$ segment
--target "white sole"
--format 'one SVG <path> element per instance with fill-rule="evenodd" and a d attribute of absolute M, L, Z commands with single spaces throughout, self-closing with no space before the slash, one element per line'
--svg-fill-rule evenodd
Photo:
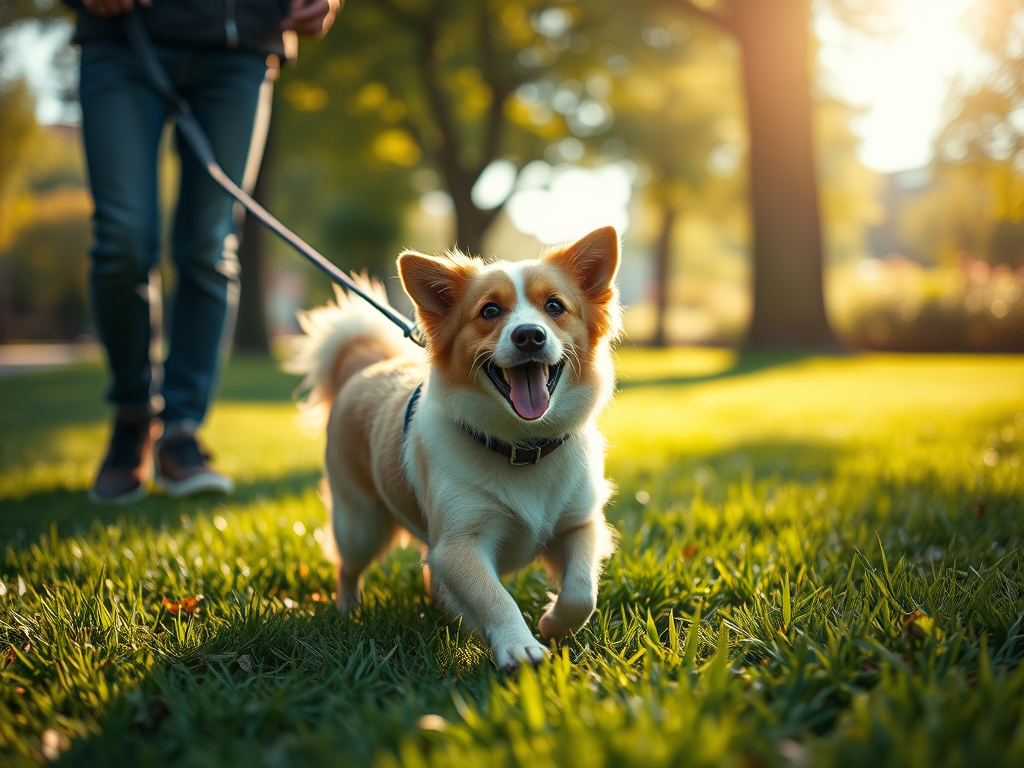
<path fill-rule="evenodd" d="M 173 481 L 158 475 L 154 479 L 154 486 L 171 498 L 180 498 L 193 495 L 206 494 L 231 494 L 234 490 L 234 483 L 230 478 L 213 472 L 205 472 L 181 481 Z"/>

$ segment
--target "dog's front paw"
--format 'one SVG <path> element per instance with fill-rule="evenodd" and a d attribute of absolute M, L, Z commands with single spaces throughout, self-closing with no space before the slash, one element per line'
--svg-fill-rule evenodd
<path fill-rule="evenodd" d="M 546 659 L 550 654 L 549 649 L 542 645 L 531 637 L 529 641 L 524 641 L 509 643 L 492 643 L 492 650 L 495 663 L 499 669 L 509 673 L 514 673 L 521 663 L 526 662 L 536 666 Z"/>

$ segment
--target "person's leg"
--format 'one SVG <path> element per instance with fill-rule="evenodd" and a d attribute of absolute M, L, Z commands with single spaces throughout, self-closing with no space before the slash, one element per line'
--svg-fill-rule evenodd
<path fill-rule="evenodd" d="M 83 138 L 95 211 L 93 216 L 94 242 L 91 252 L 90 289 L 96 330 L 106 351 L 113 380 L 106 396 L 117 410 L 109 448 L 89 494 L 94 501 L 126 503 L 145 496 L 156 425 L 152 422 L 154 366 L 150 358 L 151 318 L 160 313 L 159 291 L 149 278 L 159 255 L 159 220 L 157 194 L 157 153 L 165 118 L 164 106 L 147 85 L 129 48 L 116 42 L 96 41 L 82 45 L 80 89 Z"/>
<path fill-rule="evenodd" d="M 149 354 L 151 341 L 149 273 L 159 257 L 159 220 L 157 190 L 157 151 L 167 113 L 158 97 L 148 86 L 129 47 L 115 42 L 93 41 L 82 45 L 80 97 L 82 109 L 82 131 L 90 185 L 95 203 L 93 218 L 94 242 L 91 252 L 90 288 L 97 333 L 107 352 L 113 380 L 107 398 L 120 409 L 139 410 L 149 409 L 153 373 Z"/>
<path fill-rule="evenodd" d="M 173 431 L 180 426 L 194 432 L 206 414 L 222 355 L 222 344 L 229 343 L 225 332 L 233 326 L 239 281 L 237 253 L 238 241 L 232 217 L 233 200 L 211 179 L 179 134 L 177 143 L 181 159 L 181 189 L 174 223 L 172 252 L 177 271 L 177 282 L 169 318 L 169 353 L 165 364 L 163 421 Z M 265 58 L 259 54 L 225 51 L 190 51 L 174 80 L 207 135 L 219 164 L 233 181 L 241 184 L 251 141 L 260 88 L 266 72 Z"/>
<path fill-rule="evenodd" d="M 177 271 L 177 282 L 169 319 L 169 348 L 163 385 L 165 435 L 158 446 L 155 483 L 173 497 L 205 492 L 229 492 L 234 488 L 230 479 L 211 469 L 194 433 L 205 416 L 233 325 L 239 287 L 238 242 L 232 215 L 233 201 L 211 178 L 179 134 L 177 144 L 181 158 L 181 187 L 173 232 L 172 252 Z M 260 90 L 266 71 L 265 57 L 243 52 L 191 50 L 172 77 L 209 138 L 215 156 L 227 176 L 241 184 L 247 162 Z"/>

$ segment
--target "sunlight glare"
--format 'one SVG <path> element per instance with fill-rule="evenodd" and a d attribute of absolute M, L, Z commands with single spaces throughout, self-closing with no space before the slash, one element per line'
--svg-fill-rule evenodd
<path fill-rule="evenodd" d="M 497 207 L 504 203 L 512 191 L 516 181 L 517 169 L 514 163 L 505 159 L 499 159 L 490 163 L 479 176 L 471 191 L 471 199 L 475 206 L 482 210 L 489 210 Z"/>
<path fill-rule="evenodd" d="M 54 59 L 62 49 L 66 47 L 74 31 L 73 25 L 67 19 L 61 19 L 45 26 L 37 20 L 29 20 L 5 30 L 0 39 L 5 55 L 0 55 L 0 60 L 4 64 L 0 79 L 24 77 L 31 88 L 36 101 L 36 120 L 43 125 L 77 122 L 80 117 L 80 109 L 77 102 L 69 103 L 65 101 L 61 73 L 55 68 Z"/>
<path fill-rule="evenodd" d="M 524 178 L 509 201 L 507 209 L 515 227 L 524 233 L 533 235 L 543 244 L 552 244 L 577 238 L 600 226 L 613 225 L 622 234 L 630 223 L 627 209 L 631 195 L 632 177 L 629 168 L 620 164 L 608 164 L 596 169 L 590 169 L 573 166 L 562 166 L 552 169 L 547 184 L 525 189 Z M 540 180 L 544 175 L 537 166 L 544 164 L 531 163 L 521 176 L 529 175 Z"/>
<path fill-rule="evenodd" d="M 854 122 L 853 131 L 863 138 L 859 153 L 861 162 L 879 172 L 893 172 L 925 166 L 933 157 L 933 139 L 947 117 L 945 110 L 950 85 L 957 77 L 972 81 L 985 72 L 986 62 L 961 24 L 962 16 L 975 0 L 891 0 L 890 19 L 896 33 L 889 37 L 869 38 L 846 29 L 832 18 L 820 17 L 815 27 L 821 42 L 819 57 L 829 90 L 855 107 L 865 108 L 863 115 Z"/>

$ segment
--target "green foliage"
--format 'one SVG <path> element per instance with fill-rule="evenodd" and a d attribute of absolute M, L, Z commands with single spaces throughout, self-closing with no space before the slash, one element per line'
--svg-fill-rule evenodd
<path fill-rule="evenodd" d="M 850 130 L 850 123 L 856 112 L 848 106 L 834 99 L 820 99 L 816 101 L 814 113 L 817 169 L 819 176 L 823 231 L 828 262 L 833 265 L 858 261 L 867 254 L 866 234 L 868 227 L 879 223 L 885 217 L 879 204 L 880 180 L 878 174 L 862 165 L 855 154 L 860 140 Z"/>
<path fill-rule="evenodd" d="M 85 188 L 84 171 L 77 132 L 55 127 L 39 131 L 30 115 L 31 127 L 30 151 L 23 146 L 14 178 L 6 196 L 0 194 L 0 279 L 3 283 L 2 296 L 6 304 L 5 325 L 0 331 L 1 339 L 73 339 L 88 327 L 88 314 L 86 305 L 87 251 L 91 238 L 90 218 L 92 202 Z"/>
<path fill-rule="evenodd" d="M 68 7 L 57 0 L 7 0 L 0 10 L 0 31 L 19 22 L 29 19 L 47 19 L 67 17 L 70 12 Z"/>
<path fill-rule="evenodd" d="M 1024 716 L 1024 562 L 1021 553 L 1024 368 L 1019 358 L 868 357 L 835 360 L 623 349 L 621 390 L 603 422 L 611 447 L 609 469 L 620 488 L 610 514 L 620 546 L 601 583 L 598 613 L 576 637 L 557 648 L 553 662 L 506 677 L 492 669 L 484 645 L 445 617 L 424 594 L 417 551 L 399 550 L 368 573 L 366 604 L 344 619 L 329 606 L 334 574 L 320 552 L 325 514 L 314 490 L 323 442 L 298 435 L 288 397 L 293 382 L 264 363 L 238 360 L 229 368 L 207 436 L 240 486 L 231 499 L 148 499 L 127 509 L 90 506 L 84 496 L 103 440 L 100 371 L 90 367 L 0 381 L 0 546 L 0 760 L 6 765 L 169 765 L 740 765 L 1018 765 L 1024 758 L 1019 726 Z M 508 585 L 532 623 L 547 603 L 544 574 L 531 568 Z M 161 602 L 201 594 L 197 612 L 170 614 Z"/>
<path fill-rule="evenodd" d="M 441 2 L 376 0 L 347 7 L 335 28 L 326 39 L 301 51 L 297 70 L 285 73 L 282 84 L 281 133 L 289 137 L 281 149 L 283 166 L 301 165 L 306 174 L 319 174 L 329 183 L 363 194 L 368 188 L 382 209 L 396 216 L 423 192 L 442 184 L 454 199 L 459 241 L 473 250 L 498 211 L 479 209 L 470 199 L 471 188 L 491 161 L 506 157 L 519 167 L 540 156 L 549 141 L 568 134 L 564 118 L 541 104 L 525 104 L 516 91 L 524 84 L 557 77 L 556 63 L 572 54 L 558 48 L 551 38 L 565 39 L 582 7 L 574 3 Z M 564 29 L 545 37 L 537 20 L 544 10 L 564 14 Z M 311 201 L 299 193 L 296 208 L 308 207 Z M 291 199 L 298 191 L 289 185 L 287 196 Z M 415 169 L 431 169 L 434 173 L 414 174 Z"/>
<path fill-rule="evenodd" d="M 934 351 L 991 351 L 1024 352 L 1024 268 L 1012 273 L 1004 264 L 992 269 L 985 263 L 963 255 L 956 267 L 924 269 L 914 262 L 897 258 L 862 262 L 855 267 L 847 266 L 834 270 L 831 276 L 830 306 L 832 319 L 838 333 L 849 343 L 859 349 Z"/>
<path fill-rule="evenodd" d="M 966 15 L 967 26 L 973 33 L 982 51 L 991 57 L 993 68 L 985 79 L 968 87 L 961 84 L 952 95 L 959 100 L 959 110 L 938 140 L 939 148 L 946 159 L 955 162 L 990 162 L 1011 170 L 1019 177 L 1024 159 L 1024 132 L 1015 114 L 1024 104 L 1024 54 L 1021 49 L 1021 38 L 1024 27 L 1024 3 L 1019 0 L 979 0 Z M 1018 221 L 1024 217 L 1024 200 L 1021 196 L 1022 187 L 1018 182 L 1010 193 L 1003 215 Z"/>
<path fill-rule="evenodd" d="M 987 76 L 978 83 L 956 83 L 951 93 L 953 115 L 936 140 L 937 154 L 942 162 L 963 167 L 984 185 L 986 202 L 983 218 L 984 235 L 980 247 L 969 249 L 994 264 L 1024 266 L 1024 129 L 1019 118 L 1024 102 L 1024 55 L 1021 44 L 1024 34 L 1024 3 L 1020 0 L 979 0 L 966 14 L 967 25 L 993 66 Z M 955 216 L 955 208 L 947 207 L 942 213 Z"/>
<path fill-rule="evenodd" d="M 475 249 L 502 206 L 481 209 L 471 198 L 472 187 L 491 163 L 502 159 L 519 171 L 532 161 L 581 162 L 627 156 L 645 163 L 656 178 L 652 190 L 676 206 L 698 205 L 697 193 L 713 175 L 708 170 L 709 154 L 718 147 L 734 155 L 723 176 L 732 175 L 743 142 L 733 58 L 722 54 L 719 37 L 665 10 L 603 2 L 447 2 L 375 0 L 346 8 L 340 23 L 325 40 L 302 51 L 297 68 L 283 76 L 279 116 L 284 174 L 295 172 L 295 182 L 286 182 L 285 206 L 293 196 L 297 214 L 310 210 L 309 181 L 380 188 L 382 209 L 396 216 L 416 198 L 408 193 L 443 187 L 453 198 L 458 241 Z"/>
<path fill-rule="evenodd" d="M 24 200 L 20 194 L 20 186 L 25 172 L 26 158 L 38 131 L 34 116 L 35 103 L 25 79 L 19 79 L 14 81 L 0 80 L 0 254 L 13 242 L 18 227 L 26 217 Z"/>
<path fill-rule="evenodd" d="M 681 13 L 662 10 L 644 15 L 632 14 L 616 20 L 620 49 L 628 54 L 628 64 L 618 76 L 609 97 L 616 120 L 609 131 L 627 145 L 632 156 L 650 166 L 651 179 L 648 190 L 656 204 L 681 209 L 722 207 L 722 199 L 709 204 L 706 197 L 732 198 L 738 194 L 739 169 L 747 146 L 736 48 L 725 44 L 719 31 L 693 21 Z"/>

